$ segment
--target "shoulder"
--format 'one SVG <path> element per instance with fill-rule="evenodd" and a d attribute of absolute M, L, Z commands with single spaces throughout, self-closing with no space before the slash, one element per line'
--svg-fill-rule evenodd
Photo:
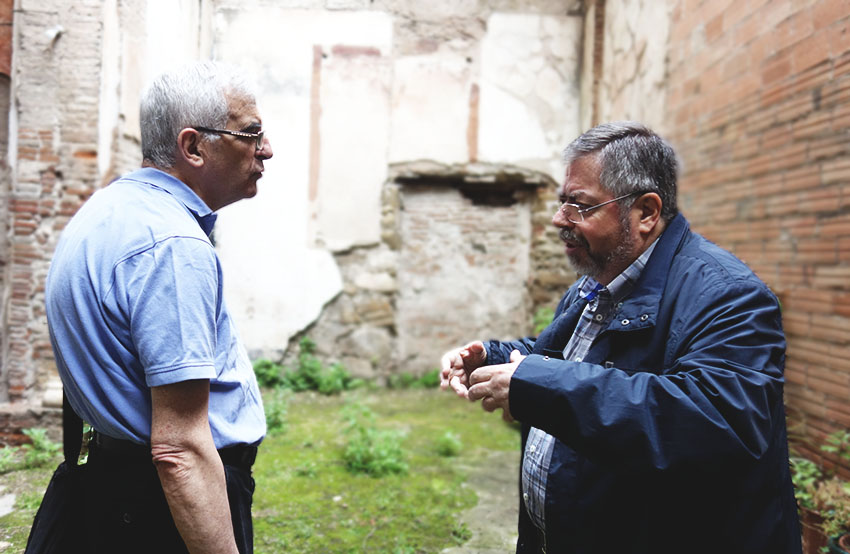
<path fill-rule="evenodd" d="M 764 282 L 745 263 L 730 252 L 715 244 L 696 232 L 688 231 L 679 249 L 673 258 L 668 279 L 668 287 L 681 288 L 686 292 L 696 294 L 701 296 L 710 291 L 736 292 L 746 289 L 773 297 L 772 293 Z"/>

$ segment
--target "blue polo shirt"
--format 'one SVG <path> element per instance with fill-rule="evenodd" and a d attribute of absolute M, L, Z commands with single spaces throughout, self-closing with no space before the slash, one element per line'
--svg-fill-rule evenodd
<path fill-rule="evenodd" d="M 208 236 L 217 218 L 197 195 L 182 182 L 160 170 L 144 168 L 126 175 L 93 195 L 72 218 L 60 237 L 46 281 L 46 308 L 51 341 L 66 394 L 76 412 L 102 434 L 139 443 L 150 443 L 151 413 L 150 388 L 195 379 L 210 379 L 209 420 L 216 447 L 259 443 L 266 431 L 262 402 L 253 369 L 222 297 L 222 268 Z"/>

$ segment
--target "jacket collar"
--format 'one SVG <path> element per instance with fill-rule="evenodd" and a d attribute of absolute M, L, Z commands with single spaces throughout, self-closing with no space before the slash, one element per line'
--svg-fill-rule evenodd
<path fill-rule="evenodd" d="M 654 325 L 672 261 L 681 244 L 689 232 L 690 228 L 689 223 L 680 212 L 670 222 L 662 234 L 639 279 L 634 289 L 625 301 L 620 313 L 622 318 L 649 325 Z"/>

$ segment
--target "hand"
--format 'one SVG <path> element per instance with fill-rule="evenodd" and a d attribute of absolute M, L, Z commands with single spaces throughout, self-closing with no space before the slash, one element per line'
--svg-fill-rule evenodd
<path fill-rule="evenodd" d="M 470 386 L 466 396 L 472 401 L 482 399 L 482 406 L 486 411 L 491 412 L 498 408 L 503 408 L 503 420 L 510 422 L 514 420 L 510 412 L 509 398 L 510 381 L 516 369 L 525 358 L 517 349 L 511 352 L 509 363 L 482 367 L 473 371 L 469 377 Z"/>
<path fill-rule="evenodd" d="M 487 356 L 486 350 L 482 341 L 474 341 L 462 347 L 448 351 L 441 357 L 441 378 L 440 387 L 444 390 L 450 387 L 455 391 L 458 396 L 466 397 L 469 383 L 469 375 L 475 370 L 485 364 Z"/>

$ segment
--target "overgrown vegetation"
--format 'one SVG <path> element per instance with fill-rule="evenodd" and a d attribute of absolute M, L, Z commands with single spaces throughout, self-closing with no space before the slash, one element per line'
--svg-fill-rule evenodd
<path fill-rule="evenodd" d="M 554 311 L 552 308 L 543 306 L 539 308 L 533 315 L 533 334 L 538 335 L 551 323 L 554 317 Z"/>
<path fill-rule="evenodd" d="M 349 403 L 342 409 L 342 416 L 345 423 L 345 433 L 348 439 L 342 456 L 347 468 L 354 473 L 363 473 L 376 477 L 381 477 L 393 473 L 402 474 L 407 472 L 408 466 L 405 462 L 401 444 L 403 437 L 403 433 L 396 430 L 379 429 L 376 425 L 374 413 L 367 407 L 360 403 Z"/>
<path fill-rule="evenodd" d="M 793 479 L 796 497 L 801 507 L 815 512 L 822 517 L 821 529 L 826 537 L 837 537 L 845 533 L 850 533 L 850 482 L 842 478 L 832 469 L 825 469 L 810 460 L 797 456 L 791 458 Z M 850 464 L 850 431 L 840 430 L 829 435 L 821 447 L 822 451 L 833 455 L 846 464 Z"/>
<path fill-rule="evenodd" d="M 264 404 L 267 428 L 267 435 L 272 436 L 286 432 L 288 424 L 288 404 L 291 393 L 288 389 L 272 389 L 264 398 Z"/>
<path fill-rule="evenodd" d="M 408 373 L 395 373 L 389 376 L 387 382 L 387 386 L 392 389 L 402 389 L 421 388 L 430 389 L 438 386 L 440 381 L 440 370 L 436 368 L 426 372 L 420 376 L 418 376 Z"/>
<path fill-rule="evenodd" d="M 447 457 L 452 457 L 457 456 L 461 453 L 463 446 L 459 436 L 455 433 L 451 431 L 447 431 L 439 436 L 436 441 L 436 451 L 440 456 Z"/>
<path fill-rule="evenodd" d="M 52 440 L 48 437 L 46 429 L 38 428 L 23 429 L 23 433 L 32 441 L 19 447 L 7 446 L 0 449 L 0 474 L 21 469 L 28 469 L 44 467 L 59 463 L 60 457 L 61 444 Z"/>
<path fill-rule="evenodd" d="M 297 365 L 296 369 L 290 369 L 268 359 L 260 359 L 254 362 L 254 369 L 259 385 L 264 388 L 285 388 L 297 392 L 312 390 L 328 395 L 335 394 L 361 386 L 363 382 L 352 377 L 342 364 L 336 363 L 326 367 L 316 355 L 316 343 L 305 336 L 299 343 L 299 352 Z"/>
<path fill-rule="evenodd" d="M 476 504 L 476 495 L 466 484 L 466 468 L 480 468 L 490 454 L 499 451 L 518 452 L 519 437 L 515 426 L 505 424 L 497 417 L 441 391 L 415 388 L 402 390 L 359 390 L 329 397 L 315 392 L 292 394 L 285 390 L 264 390 L 267 409 L 278 394 L 285 405 L 279 412 L 284 425 L 264 440 L 253 472 L 257 485 L 254 501 L 255 553 L 262 554 L 285 552 L 385 552 L 434 553 L 469 540 L 472 531 L 459 519 L 462 513 Z M 361 424 L 383 431 L 396 431 L 407 473 L 387 473 L 381 477 L 349 470 L 343 457 L 351 436 L 345 432 L 346 415 L 371 413 Z M 0 476 L 1 493 L 18 495 L 13 513 L 0 517 L 0 540 L 10 544 L 6 552 L 22 552 L 33 518 L 59 456 L 49 466 L 12 471 Z M 436 452 L 446 439 L 453 444 L 447 449 L 458 452 L 450 458 Z M 24 451 L 18 452 L 22 469 Z M 514 467 L 506 469 L 513 475 Z"/>
<path fill-rule="evenodd" d="M 287 431 L 263 442 L 255 473 L 257 484 L 254 507 L 255 550 L 258 554 L 281 552 L 437 552 L 469 540 L 472 531 L 457 518 L 476 503 L 476 496 L 464 483 L 467 477 L 464 467 L 479 467 L 490 451 L 518 451 L 519 439 L 516 427 L 504 423 L 499 419 L 442 391 L 415 389 L 356 391 L 339 396 L 326 396 L 313 393 L 293 395 L 289 402 Z M 386 466 L 401 460 L 408 468 L 407 472 L 387 472 L 378 477 L 374 472 L 353 471 L 345 459 L 355 436 L 370 433 L 364 429 L 392 432 L 398 440 L 390 456 L 375 455 Z M 447 434 L 447 428 L 460 446 L 455 456 L 449 457 L 439 454 L 436 447 Z"/>

